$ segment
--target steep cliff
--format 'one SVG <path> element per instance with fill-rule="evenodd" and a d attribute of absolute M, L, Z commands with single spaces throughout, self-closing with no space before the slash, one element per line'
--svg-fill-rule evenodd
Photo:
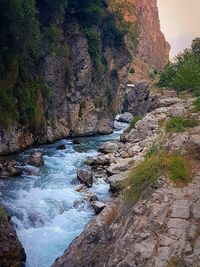
<path fill-rule="evenodd" d="M 125 23 L 121 16 L 126 6 L 126 1 L 121 1 L 122 5 L 118 13 L 112 12 L 104 1 L 69 1 L 67 8 L 64 0 L 57 5 L 57 9 L 44 1 L 36 1 L 37 17 L 40 33 L 40 44 L 34 53 L 31 43 L 31 52 L 23 58 L 20 54 L 24 36 L 7 70 L 1 73 L 0 78 L 0 154 L 5 154 L 15 152 L 25 148 L 35 143 L 53 142 L 54 140 L 70 136 L 81 135 L 89 135 L 99 133 L 104 134 L 112 132 L 114 115 L 119 111 L 124 90 L 126 84 L 132 58 L 138 52 L 139 57 L 158 68 L 162 67 L 168 59 L 168 47 L 163 36 L 160 31 L 156 2 L 127 1 L 131 4 L 130 14 L 136 19 L 130 23 Z M 9 58 L 10 63 L 10 55 L 4 57 L 5 47 L 0 58 L 3 63 Z M 60 19 L 57 14 L 62 6 L 64 15 Z M 34 54 L 38 54 L 36 59 L 32 60 Z M 31 23 L 35 23 L 34 15 Z M 23 26 L 20 20 L 19 28 Z M 33 28 L 38 27 L 36 23 Z M 27 52 L 27 47 L 23 50 Z M 26 8 L 23 12 L 27 13 Z M 11 23 L 10 28 L 14 27 Z M 117 22 L 120 17 L 120 23 Z M 27 27 L 31 26 L 27 23 Z"/>
<path fill-rule="evenodd" d="M 169 59 L 169 55 L 170 45 L 166 42 L 165 37 L 161 31 L 160 26 L 159 15 L 157 5 L 157 0 L 150 0 L 152 1 L 144 0 L 134 0 L 135 4 L 135 8 L 138 20 L 139 28 L 139 39 L 138 52 L 138 57 L 145 62 L 154 66 L 159 69 L 163 68 L 167 63 Z"/>

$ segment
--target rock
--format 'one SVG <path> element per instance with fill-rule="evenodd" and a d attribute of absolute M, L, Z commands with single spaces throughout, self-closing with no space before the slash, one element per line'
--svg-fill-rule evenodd
<path fill-rule="evenodd" d="M 85 185 L 83 184 L 79 185 L 75 190 L 78 192 L 82 192 L 85 188 Z"/>
<path fill-rule="evenodd" d="M 17 237 L 16 233 L 12 225 L 9 223 L 8 219 L 8 215 L 5 210 L 1 207 L 0 208 L 0 266 L 5 267 L 20 267 L 24 266 L 26 258 L 25 252 L 20 242 Z"/>
<path fill-rule="evenodd" d="M 110 185 L 110 190 L 114 193 L 118 193 L 125 187 L 125 183 L 124 183 L 128 176 L 128 172 L 124 172 L 122 173 L 116 174 L 109 177 L 108 176 L 108 181 Z"/>
<path fill-rule="evenodd" d="M 133 115 L 131 113 L 127 112 L 126 112 L 122 114 L 117 118 L 117 121 L 125 123 L 129 123 L 130 121 L 133 117 Z"/>
<path fill-rule="evenodd" d="M 92 195 L 89 199 L 89 202 L 98 202 L 98 197 L 96 195 Z"/>
<path fill-rule="evenodd" d="M 82 169 L 78 169 L 77 172 L 77 177 L 81 184 L 82 182 L 85 186 L 90 187 L 92 186 L 93 182 L 93 176 L 91 171 L 86 170 Z"/>
<path fill-rule="evenodd" d="M 39 167 L 43 165 L 44 165 L 44 161 L 43 156 L 41 152 L 35 152 L 28 158 L 27 163 L 34 166 Z"/>
<path fill-rule="evenodd" d="M 125 151 L 121 151 L 120 154 L 121 157 L 124 158 L 129 158 L 131 156 Z"/>
<path fill-rule="evenodd" d="M 93 201 L 92 200 L 91 205 L 94 210 L 96 214 L 99 214 L 106 206 L 107 205 L 99 201 Z"/>
<path fill-rule="evenodd" d="M 0 172 L 0 175 L 3 177 L 11 177 L 20 176 L 22 174 L 23 170 L 20 166 L 19 163 L 14 160 L 10 160 L 6 162 Z"/>
<path fill-rule="evenodd" d="M 65 150 L 66 148 L 64 144 L 61 144 L 57 146 L 56 149 L 59 150 Z"/>
<path fill-rule="evenodd" d="M 80 145 L 81 143 L 82 142 L 78 139 L 74 139 L 73 142 L 73 144 L 76 144 Z"/>
<path fill-rule="evenodd" d="M 149 83 L 147 82 L 138 82 L 140 83 L 135 83 L 133 88 L 129 89 L 124 98 L 124 100 L 122 103 L 122 112 L 124 112 L 126 114 L 130 114 L 133 116 L 145 114 L 149 109 L 149 103 L 150 105 L 149 98 L 149 92 L 150 94 Z M 127 117 L 130 118 L 130 117 L 131 116 Z"/>
<path fill-rule="evenodd" d="M 125 159 L 120 159 L 115 162 L 117 163 L 112 164 L 107 168 L 107 172 L 109 176 L 110 176 L 114 174 L 118 174 L 125 171 L 129 170 L 133 163 L 134 162 L 132 158 L 129 158 Z"/>
<path fill-rule="evenodd" d="M 109 143 L 105 143 L 100 146 L 99 151 L 100 152 L 104 154 L 107 154 L 112 153 L 117 151 L 119 147 L 119 144 L 111 142 Z"/>

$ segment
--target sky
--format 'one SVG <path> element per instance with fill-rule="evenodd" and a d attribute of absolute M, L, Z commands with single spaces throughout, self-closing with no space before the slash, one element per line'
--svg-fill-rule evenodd
<path fill-rule="evenodd" d="M 172 57 L 179 52 L 185 48 L 190 46 L 192 40 L 196 37 L 200 37 L 200 0 L 158 0 L 158 5 L 162 32 L 165 34 L 166 38 L 171 45 L 172 49 L 171 50 L 171 57 Z"/>

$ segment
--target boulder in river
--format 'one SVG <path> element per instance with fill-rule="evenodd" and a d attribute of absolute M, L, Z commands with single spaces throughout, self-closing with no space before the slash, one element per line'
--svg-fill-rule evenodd
<path fill-rule="evenodd" d="M 2 165 L 3 164 L 1 164 L 3 168 L 1 168 L 0 173 L 1 177 L 12 177 L 19 176 L 21 175 L 23 171 L 21 167 L 20 169 L 19 163 L 14 160 L 8 160 L 7 162 Z"/>
<path fill-rule="evenodd" d="M 129 123 L 130 121 L 133 117 L 133 116 L 130 112 L 126 112 L 122 114 L 118 117 L 117 121 L 125 123 Z"/>
<path fill-rule="evenodd" d="M 91 187 L 93 183 L 93 177 L 92 172 L 84 169 L 78 169 L 77 172 L 77 177 L 80 182 L 80 183 L 84 184 L 88 187 Z"/>
<path fill-rule="evenodd" d="M 99 214 L 106 206 L 107 205 L 99 201 L 93 201 L 92 200 L 91 205 L 94 210 L 96 214 Z"/>
<path fill-rule="evenodd" d="M 41 152 L 35 152 L 28 158 L 27 163 L 34 166 L 39 167 L 43 165 L 44 165 L 44 161 L 43 156 Z"/>
<path fill-rule="evenodd" d="M 67 147 L 63 144 L 59 144 L 56 148 L 58 150 L 65 150 L 66 148 Z"/>
<path fill-rule="evenodd" d="M 24 266 L 24 265 L 26 258 L 25 252 L 20 242 L 17 237 L 16 233 L 13 227 L 9 222 L 9 217 L 7 213 L 4 208 L 0 205 L 0 266 L 5 267 L 20 267 Z"/>

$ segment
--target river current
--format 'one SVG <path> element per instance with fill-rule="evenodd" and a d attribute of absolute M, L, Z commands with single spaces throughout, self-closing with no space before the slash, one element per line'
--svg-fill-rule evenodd
<path fill-rule="evenodd" d="M 33 176 L 25 174 L 19 177 L 10 179 L 0 180 L 0 201 L 7 209 L 11 215 L 11 221 L 24 248 L 27 256 L 26 267 L 50 267 L 57 257 L 62 255 L 73 239 L 80 234 L 89 220 L 95 216 L 93 209 L 89 205 L 84 193 L 80 193 L 75 190 L 78 184 L 76 177 L 77 168 L 84 166 L 84 160 L 88 157 L 97 157 L 99 145 L 104 142 L 118 139 L 122 130 L 115 130 L 112 135 L 79 138 L 81 144 L 75 145 L 71 140 L 65 139 L 53 144 L 30 149 L 16 156 L 17 158 L 22 160 L 27 157 L 31 152 L 40 151 L 44 154 L 45 165 L 40 168 L 26 166 L 32 169 L 37 174 Z M 106 201 L 110 199 L 109 186 L 102 178 L 95 180 L 93 186 L 90 190 L 95 193 L 101 201 Z M 61 144 L 65 144 L 65 150 L 56 150 L 57 146 Z"/>

